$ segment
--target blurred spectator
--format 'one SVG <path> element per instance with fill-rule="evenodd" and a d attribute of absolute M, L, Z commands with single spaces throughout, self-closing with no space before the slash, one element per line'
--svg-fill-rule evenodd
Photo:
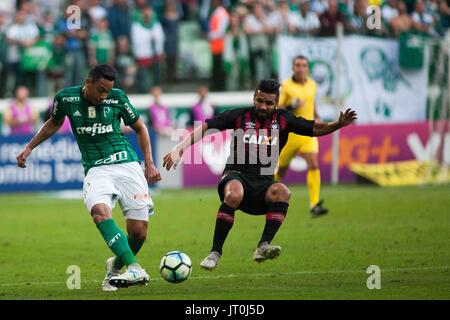
<path fill-rule="evenodd" d="M 16 95 L 15 99 L 11 102 L 10 106 L 4 111 L 4 122 L 9 126 L 12 135 L 17 135 L 32 134 L 34 131 L 34 126 L 38 120 L 38 116 L 37 112 L 33 109 L 28 100 L 29 94 L 29 90 L 25 87 L 21 86 L 16 89 Z"/>
<path fill-rule="evenodd" d="M 399 14 L 397 17 L 393 17 L 391 20 L 391 27 L 394 37 L 399 37 L 400 33 L 407 31 L 409 31 L 413 26 L 413 22 L 410 16 L 408 15 L 406 5 L 404 1 L 403 0 L 399 0 L 398 3 L 398 10 Z"/>
<path fill-rule="evenodd" d="M 317 14 L 319 16 L 323 13 L 328 9 L 328 0 L 312 0 L 311 5 L 311 10 Z"/>
<path fill-rule="evenodd" d="M 211 2 L 213 0 L 199 0 L 199 6 L 198 19 L 201 31 L 205 34 L 207 34 L 209 30 L 209 21 L 208 19 L 210 10 Z"/>
<path fill-rule="evenodd" d="M 26 20 L 25 18 L 27 24 L 37 24 L 41 23 L 41 18 L 40 11 L 38 7 L 34 1 L 30 0 L 26 0 L 21 2 L 19 6 L 19 10 L 24 11 L 26 16 Z"/>
<path fill-rule="evenodd" d="M 424 0 L 416 0 L 415 5 L 415 10 L 412 14 L 411 17 L 413 21 L 413 25 L 414 29 L 420 32 L 422 32 L 429 35 L 433 35 L 434 33 L 434 21 L 433 16 L 425 11 L 425 5 L 423 1 Z"/>
<path fill-rule="evenodd" d="M 127 92 L 133 87 L 135 80 L 136 70 L 136 66 L 133 58 L 130 52 L 129 42 L 127 36 L 120 36 L 117 41 L 117 49 L 116 68 L 118 72 L 119 76 L 117 80 L 117 86 Z"/>
<path fill-rule="evenodd" d="M 270 71 L 268 68 L 269 64 L 269 56 L 270 50 L 269 35 L 271 32 L 271 27 L 260 3 L 256 2 L 253 6 L 252 13 L 246 16 L 244 23 L 244 30 L 248 36 L 250 57 L 251 73 L 253 77 L 253 87 L 257 84 L 260 79 L 265 79 L 269 77 Z"/>
<path fill-rule="evenodd" d="M 91 33 L 88 44 L 88 55 L 89 67 L 92 68 L 99 64 L 106 64 L 114 65 L 115 53 L 115 44 L 110 31 L 108 27 L 108 22 L 107 18 L 102 18 L 97 21 L 95 29 Z"/>
<path fill-rule="evenodd" d="M 382 7 L 381 11 L 383 22 L 387 25 L 385 26 L 390 26 L 391 22 L 391 20 L 399 15 L 398 6 L 397 0 L 387 0 Z"/>
<path fill-rule="evenodd" d="M 19 10 L 16 14 L 15 21 L 7 30 L 7 40 L 9 44 L 8 55 L 8 71 L 10 70 L 14 76 L 15 82 L 15 89 L 27 81 L 25 78 L 21 68 L 21 52 L 26 48 L 32 47 L 36 42 L 38 40 L 39 32 L 37 25 L 30 23 L 26 24 L 26 11 Z M 10 72 L 7 76 L 11 76 Z"/>
<path fill-rule="evenodd" d="M 94 26 L 101 20 L 106 19 L 108 14 L 107 10 L 101 5 L 101 0 L 88 0 L 88 4 L 87 11 L 89 15 L 91 21 L 91 25 Z"/>
<path fill-rule="evenodd" d="M 209 22 L 209 29 L 208 36 L 211 54 L 212 54 L 212 63 L 211 88 L 214 91 L 223 91 L 225 88 L 225 74 L 223 66 L 223 58 L 225 34 L 229 25 L 229 14 L 222 4 L 222 0 L 212 0 L 212 8 L 213 10 Z"/>
<path fill-rule="evenodd" d="M 338 11 L 337 0 L 328 0 L 328 9 L 319 16 L 319 18 L 321 25 L 320 32 L 320 36 L 336 36 L 336 31 L 337 23 L 342 23 L 344 27 L 344 30 L 348 30 L 347 23 L 345 17 L 342 13 Z"/>
<path fill-rule="evenodd" d="M 43 17 L 43 21 L 38 25 L 40 36 L 41 39 L 46 42 L 50 44 L 53 43 L 54 38 L 57 32 L 55 25 L 55 20 L 53 14 L 49 11 L 48 11 L 44 13 Z"/>
<path fill-rule="evenodd" d="M 242 25 L 244 20 L 248 13 L 248 9 L 244 6 L 238 6 L 235 11 L 231 13 L 230 20 L 230 28 L 226 34 L 224 46 L 224 68 L 226 75 L 226 86 L 227 90 L 240 90 L 249 89 L 251 85 L 250 81 L 250 67 L 248 43 L 247 38 Z"/>
<path fill-rule="evenodd" d="M 162 60 L 164 41 L 164 32 L 151 7 L 147 6 L 142 10 L 142 14 L 140 20 L 137 20 L 132 23 L 131 33 L 132 43 L 132 51 L 137 63 L 138 68 L 137 75 L 137 84 L 139 93 L 145 93 L 150 85 L 148 74 L 150 70 L 152 74 L 152 85 L 160 85 L 160 65 Z"/>
<path fill-rule="evenodd" d="M 368 5 L 366 0 L 355 0 L 354 5 L 352 12 L 349 16 L 349 31 L 354 34 L 367 34 L 368 32 L 367 24 L 366 23 L 368 18 L 367 9 Z"/>
<path fill-rule="evenodd" d="M 47 78 L 49 82 L 50 91 L 48 93 L 49 96 L 53 96 L 58 90 L 64 86 L 65 60 L 66 51 L 65 42 L 65 37 L 61 34 L 56 34 L 53 40 L 52 47 L 52 56 L 49 62 L 47 69 Z"/>
<path fill-rule="evenodd" d="M 272 28 L 272 33 L 285 35 L 294 34 L 296 30 L 296 23 L 295 14 L 290 11 L 289 4 L 287 0 L 279 0 L 277 8 L 268 15 L 268 21 Z"/>
<path fill-rule="evenodd" d="M 131 18 L 131 13 L 128 5 L 127 0 L 114 0 L 113 4 L 108 11 L 108 15 L 109 27 L 113 37 L 117 41 L 118 37 L 125 36 L 130 40 Z"/>
<path fill-rule="evenodd" d="M 0 99 L 5 97 L 7 82 L 8 52 L 8 46 L 6 32 L 7 32 L 7 28 L 6 15 L 0 11 Z"/>
<path fill-rule="evenodd" d="M 75 1 L 71 1 L 71 4 L 79 6 L 81 11 L 80 28 L 73 29 L 71 26 L 66 23 L 66 19 L 70 17 L 71 13 L 66 11 L 64 18 L 58 22 L 58 31 L 64 35 L 66 39 L 66 52 L 65 63 L 66 67 L 65 74 L 65 87 L 69 86 L 80 85 L 83 80 L 83 76 L 87 65 L 86 60 L 86 43 L 88 35 L 89 25 L 89 18 L 85 10 L 84 1 L 79 0 Z"/>
<path fill-rule="evenodd" d="M 173 0 L 168 0 L 165 4 L 164 15 L 161 22 L 164 32 L 165 36 L 165 40 L 164 49 L 166 60 L 166 69 L 167 79 L 170 84 L 176 80 L 177 60 L 178 53 L 179 31 L 179 17 L 175 1 Z"/>
<path fill-rule="evenodd" d="M 191 13 L 193 10 L 193 8 L 192 8 L 197 1 L 195 0 L 180 0 L 182 13 L 182 20 L 185 21 L 190 19 L 191 17 Z"/>
<path fill-rule="evenodd" d="M 192 119 L 195 126 L 196 122 L 200 122 L 204 123 L 208 119 L 212 119 L 215 115 L 215 106 L 211 104 L 208 94 L 209 92 L 208 87 L 204 86 L 200 86 L 198 90 L 198 94 L 199 98 L 198 102 L 193 106 L 192 111 Z"/>
<path fill-rule="evenodd" d="M 438 12 L 439 14 L 438 19 L 436 23 L 436 30 L 437 34 L 441 36 L 445 36 L 448 31 L 450 27 L 450 9 L 446 1 L 442 0 L 440 1 L 439 2 Z"/>
<path fill-rule="evenodd" d="M 151 88 L 150 92 L 153 98 L 153 102 L 149 109 L 149 127 L 159 134 L 163 135 L 170 136 L 174 128 L 170 116 L 170 111 L 168 107 L 161 104 L 160 99 L 162 93 L 162 89 L 158 86 L 156 86 Z"/>
<path fill-rule="evenodd" d="M 313 36 L 317 35 L 320 29 L 320 22 L 317 14 L 310 10 L 310 0 L 300 0 L 300 11 L 295 17 L 295 24 L 298 35 L 303 36 Z"/>

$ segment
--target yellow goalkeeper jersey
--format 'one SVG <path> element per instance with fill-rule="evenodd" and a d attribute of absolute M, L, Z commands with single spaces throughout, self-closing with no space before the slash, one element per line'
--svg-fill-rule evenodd
<path fill-rule="evenodd" d="M 317 84 L 312 78 L 308 78 L 308 80 L 303 84 L 294 81 L 292 76 L 292 78 L 287 79 L 282 83 L 279 101 L 279 105 L 286 106 L 293 106 L 296 101 L 300 100 L 304 101 L 303 106 L 297 108 L 292 111 L 297 117 L 300 116 L 308 120 L 314 120 L 314 104 L 317 91 Z"/>

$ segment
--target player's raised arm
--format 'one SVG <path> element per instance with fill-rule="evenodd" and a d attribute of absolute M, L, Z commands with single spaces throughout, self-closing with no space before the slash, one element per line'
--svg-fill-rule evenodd
<path fill-rule="evenodd" d="M 208 128 L 208 124 L 204 123 L 203 125 L 196 128 L 181 142 L 174 147 L 171 152 L 164 156 L 163 161 L 163 167 L 169 170 L 173 167 L 175 170 L 178 165 L 185 150 L 198 141 L 202 139 L 204 135 Z"/>
<path fill-rule="evenodd" d="M 314 122 L 313 131 L 313 136 L 321 136 L 329 134 L 337 130 L 350 124 L 357 119 L 357 115 L 355 111 L 349 108 L 343 113 L 341 110 L 338 121 L 331 122 L 325 123 L 327 122 Z"/>
<path fill-rule="evenodd" d="M 57 121 L 54 117 L 50 117 L 44 124 L 36 134 L 29 142 L 17 157 L 17 165 L 22 168 L 26 167 L 25 163 L 27 158 L 31 153 L 34 148 L 57 132 L 62 125 L 64 121 L 64 117 L 58 120 Z"/>
<path fill-rule="evenodd" d="M 161 176 L 159 170 L 155 167 L 151 150 L 151 143 L 147 128 L 140 117 L 134 124 L 130 125 L 132 129 L 136 132 L 137 136 L 138 143 L 141 149 L 144 156 L 145 170 L 144 174 L 148 182 L 152 183 L 156 183 L 156 182 L 161 180 Z"/>

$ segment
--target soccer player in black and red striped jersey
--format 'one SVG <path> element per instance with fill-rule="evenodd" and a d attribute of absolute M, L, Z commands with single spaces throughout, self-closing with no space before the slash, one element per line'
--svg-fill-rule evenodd
<path fill-rule="evenodd" d="M 274 181 L 274 173 L 280 151 L 286 144 L 289 132 L 301 135 L 312 136 L 319 136 L 326 135 L 352 123 L 356 118 L 356 112 L 350 109 L 340 113 L 338 121 L 326 123 L 296 117 L 290 112 L 277 108 L 279 95 L 279 83 L 275 80 L 261 80 L 254 93 L 253 107 L 230 110 L 224 112 L 215 118 L 206 121 L 202 126 L 197 128 L 168 154 L 164 158 L 163 166 L 168 170 L 177 166 L 181 160 L 184 151 L 193 144 L 209 133 L 207 129 L 225 130 L 229 129 L 233 130 L 233 140 L 229 157 L 220 182 L 218 186 L 218 191 L 221 202 L 217 215 L 212 248 L 210 253 L 200 264 L 203 269 L 212 270 L 217 267 L 225 240 L 234 222 L 235 210 L 240 210 L 251 215 L 266 215 L 266 220 L 263 232 L 256 249 L 253 258 L 256 262 L 261 262 L 278 257 L 281 252 L 281 247 L 276 245 L 270 245 L 286 216 L 289 207 L 290 191 L 285 185 Z"/>

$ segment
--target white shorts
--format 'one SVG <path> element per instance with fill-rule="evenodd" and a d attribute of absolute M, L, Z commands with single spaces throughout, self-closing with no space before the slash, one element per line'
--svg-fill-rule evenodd
<path fill-rule="evenodd" d="M 141 167 L 138 162 L 129 162 L 129 163 L 105 165 L 91 168 L 84 179 L 83 192 L 84 203 L 90 213 L 94 205 L 101 203 L 108 205 L 111 209 L 113 208 L 118 200 L 126 219 L 148 221 L 149 216 L 153 214 L 153 202 L 149 194 L 148 185 Z"/>

